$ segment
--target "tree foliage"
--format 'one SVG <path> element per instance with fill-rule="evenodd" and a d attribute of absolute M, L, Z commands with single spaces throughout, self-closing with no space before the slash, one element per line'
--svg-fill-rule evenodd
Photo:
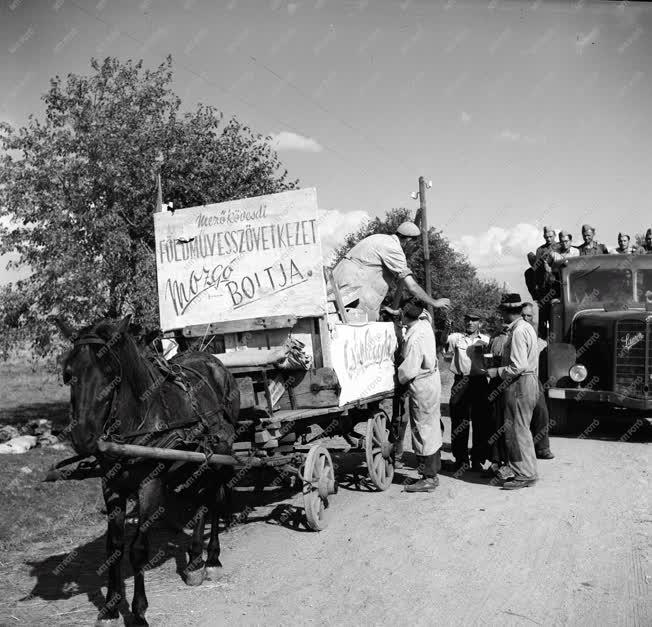
<path fill-rule="evenodd" d="M 27 279 L 3 288 L 0 321 L 0 331 L 18 330 L 29 333 L 38 348 L 47 353 L 54 328 L 52 314 L 58 313 L 79 326 L 103 316 L 114 318 L 129 313 L 144 327 L 158 326 L 153 221 L 156 199 L 156 169 L 160 167 L 164 198 L 178 208 L 273 193 L 296 188 L 265 139 L 234 118 L 227 120 L 212 107 L 199 105 L 194 111 L 182 113 L 180 99 L 171 91 L 172 63 L 171 58 L 154 70 L 144 69 L 142 64 L 107 58 L 101 63 L 92 59 L 90 76 L 70 75 L 64 80 L 55 76 L 45 97 L 45 115 L 41 120 L 31 115 L 26 126 L 15 130 L 5 123 L 0 126 L 0 141 L 4 151 L 0 161 L 0 215 L 13 220 L 11 227 L 0 230 L 0 253 L 18 252 L 18 265 L 27 265 L 32 273 Z"/>
<path fill-rule="evenodd" d="M 464 312 L 472 308 L 480 311 L 487 321 L 485 328 L 490 331 L 496 330 L 500 325 L 497 309 L 503 291 L 495 281 L 478 279 L 476 270 L 463 255 L 455 251 L 446 237 L 438 230 L 431 228 L 429 234 L 431 281 L 432 294 L 434 298 L 447 297 L 451 299 L 452 308 L 445 318 L 436 312 L 436 323 L 439 328 L 462 330 Z M 361 226 L 356 232 L 347 235 L 344 244 L 335 251 L 335 260 L 339 261 L 355 244 L 365 237 L 377 233 L 393 234 L 402 222 L 413 220 L 412 212 L 404 208 L 394 208 L 387 212 L 383 218 L 377 217 Z M 418 283 L 425 289 L 425 275 L 422 243 L 415 242 L 406 253 L 408 263 Z M 386 301 L 391 302 L 394 290 L 390 290 Z"/>

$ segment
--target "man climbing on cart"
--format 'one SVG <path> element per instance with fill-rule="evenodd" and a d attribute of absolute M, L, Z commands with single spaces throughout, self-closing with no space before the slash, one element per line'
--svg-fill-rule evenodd
<path fill-rule="evenodd" d="M 340 292 L 344 306 L 351 305 L 366 312 L 369 321 L 374 321 L 378 319 L 380 307 L 389 289 L 390 283 L 395 279 L 415 298 L 430 306 L 447 310 L 451 306 L 448 298 L 432 299 L 415 280 L 407 263 L 405 252 L 408 243 L 421 234 L 419 229 L 413 222 L 403 222 L 394 235 L 380 234 L 373 234 L 358 242 L 336 266 L 333 271 L 333 278 Z"/>

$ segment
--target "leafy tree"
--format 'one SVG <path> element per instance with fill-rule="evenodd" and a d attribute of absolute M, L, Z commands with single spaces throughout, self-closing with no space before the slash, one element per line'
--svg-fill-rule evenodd
<path fill-rule="evenodd" d="M 104 316 L 117 317 L 129 313 L 145 328 L 158 326 L 153 221 L 156 199 L 155 170 L 160 167 L 164 198 L 178 208 L 278 192 L 296 188 L 265 139 L 234 118 L 227 120 L 212 107 L 199 105 L 193 112 L 182 112 L 180 99 L 171 91 L 172 62 L 170 58 L 153 71 L 131 61 L 123 63 L 113 58 L 90 62 L 93 72 L 88 76 L 69 74 L 65 81 L 58 76 L 51 80 L 49 91 L 44 95 L 45 113 L 43 120 L 31 115 L 26 126 L 15 130 L 5 123 L 0 126 L 0 140 L 4 153 L 0 159 L 0 216 L 11 217 L 14 226 L 0 230 L 0 253 L 19 252 L 18 265 L 27 265 L 32 273 L 27 279 L 5 287 L 0 295 L 0 332 L 4 334 L 11 329 L 27 333 L 42 352 L 48 352 L 54 329 L 54 312 L 79 325 Z"/>
<path fill-rule="evenodd" d="M 501 326 L 496 310 L 501 296 L 504 291 L 495 281 L 478 279 L 476 270 L 463 255 L 455 251 L 441 232 L 431 227 L 429 234 L 431 278 L 433 298 L 447 297 L 451 299 L 451 309 L 446 318 L 436 311 L 436 324 L 438 328 L 449 330 L 462 328 L 464 312 L 471 308 L 478 309 L 487 319 L 486 329 L 492 332 Z M 361 226 L 356 232 L 347 235 L 344 244 L 334 252 L 336 263 L 361 239 L 375 233 L 393 234 L 402 222 L 413 220 L 412 212 L 404 208 L 394 208 L 387 212 L 383 218 L 377 217 Z M 420 241 L 406 251 L 407 260 L 417 282 L 425 288 L 425 275 L 422 245 Z M 394 291 L 392 288 L 385 301 L 391 302 Z"/>

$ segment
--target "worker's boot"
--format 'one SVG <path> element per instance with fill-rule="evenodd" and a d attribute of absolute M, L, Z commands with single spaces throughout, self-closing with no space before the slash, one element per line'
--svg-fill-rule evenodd
<path fill-rule="evenodd" d="M 435 490 L 439 484 L 439 481 L 437 476 L 433 477 L 423 477 L 419 480 L 413 483 L 409 484 L 405 486 L 405 492 L 431 492 Z"/>
<path fill-rule="evenodd" d="M 417 456 L 418 462 L 418 470 L 422 476 L 421 479 L 405 487 L 406 492 L 433 492 L 439 484 L 437 473 L 439 469 L 440 461 L 440 453 L 438 450 L 435 454 L 427 456 Z"/>

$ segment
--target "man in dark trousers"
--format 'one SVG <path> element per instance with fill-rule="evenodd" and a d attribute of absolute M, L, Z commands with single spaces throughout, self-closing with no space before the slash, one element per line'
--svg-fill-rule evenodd
<path fill-rule="evenodd" d="M 451 447 L 455 461 L 454 470 L 469 468 L 469 453 L 468 448 L 469 428 L 472 424 L 472 438 L 471 463 L 470 467 L 473 472 L 482 472 L 484 463 L 489 457 L 488 431 L 489 419 L 487 378 L 483 371 L 482 357 L 489 344 L 489 336 L 480 332 L 480 314 L 476 311 L 470 310 L 464 315 L 465 331 L 449 334 L 446 352 L 452 355 L 452 359 L 450 369 L 454 376 L 449 405 L 451 418 Z"/>
<path fill-rule="evenodd" d="M 539 311 L 538 332 L 540 337 L 547 338 L 548 330 L 548 323 L 550 319 L 551 301 L 554 296 L 554 278 L 549 261 L 551 254 L 559 251 L 559 246 L 556 241 L 556 232 L 552 227 L 546 226 L 543 230 L 543 234 L 545 243 L 537 248 L 535 255 L 535 261 L 534 266 L 536 281 L 536 297 L 539 307 Z"/>
<path fill-rule="evenodd" d="M 500 378 L 489 379 L 488 388 L 489 414 L 490 424 L 488 441 L 489 445 L 491 466 L 484 472 L 485 476 L 491 477 L 495 476 L 503 480 L 512 474 L 506 470 L 507 456 L 504 437 L 504 424 L 502 391 L 504 387 Z M 509 325 L 503 324 L 500 332 L 491 339 L 487 355 L 491 355 L 486 367 L 499 367 L 502 362 L 502 357 L 507 339 Z"/>

